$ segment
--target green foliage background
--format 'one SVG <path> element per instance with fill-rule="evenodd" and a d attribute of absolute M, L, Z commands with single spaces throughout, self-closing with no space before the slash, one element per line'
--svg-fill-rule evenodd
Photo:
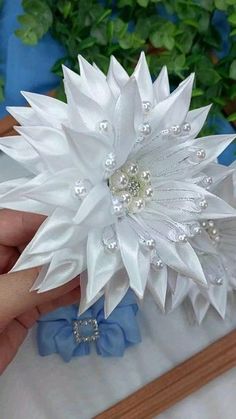
<path fill-rule="evenodd" d="M 108 67 L 109 57 L 112 53 L 131 74 L 141 50 L 145 50 L 151 72 L 155 78 L 162 67 L 166 63 L 171 79 L 172 85 L 176 85 L 191 72 L 196 72 L 197 79 L 194 91 L 192 106 L 197 107 L 210 103 L 214 104 L 213 109 L 214 113 L 221 113 L 227 103 L 236 99 L 236 26 L 236 0 L 130 0 L 107 0 L 102 4 L 95 0 L 23 0 L 24 14 L 18 18 L 21 26 L 16 32 L 23 42 L 34 46 L 49 29 L 52 34 L 65 48 L 66 55 L 54 65 L 53 71 L 61 76 L 61 64 L 65 63 L 78 72 L 77 54 L 80 53 L 91 62 L 95 62 L 105 72 Z M 216 9 L 224 12 L 230 25 L 230 50 L 227 56 L 222 59 L 216 60 L 216 51 L 221 51 L 221 41 L 218 31 L 212 24 L 212 16 Z M 164 6 L 168 13 L 175 16 L 175 23 L 161 16 L 156 7 Z M 236 113 L 230 115 L 228 119 L 232 121 L 236 119 Z"/>

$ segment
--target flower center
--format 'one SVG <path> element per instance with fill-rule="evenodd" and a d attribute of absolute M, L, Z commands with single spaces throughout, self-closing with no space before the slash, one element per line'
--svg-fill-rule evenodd
<path fill-rule="evenodd" d="M 136 162 L 129 161 L 126 164 L 116 171 L 114 173 L 109 179 L 109 186 L 114 197 L 119 199 L 126 211 L 131 213 L 135 213 L 140 211 L 144 209 L 147 202 L 151 200 L 154 192 L 151 185 L 151 173 L 147 170 L 141 170 Z"/>

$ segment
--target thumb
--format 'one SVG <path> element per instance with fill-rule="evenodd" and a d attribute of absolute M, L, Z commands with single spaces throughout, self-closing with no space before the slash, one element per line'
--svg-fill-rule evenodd
<path fill-rule="evenodd" d="M 38 293 L 35 291 L 29 291 L 31 288 L 37 277 L 39 272 L 39 268 L 35 268 L 26 270 L 0 275 L 0 323 L 2 324 L 7 323 L 14 318 L 36 306 L 49 302 L 71 291 L 79 285 L 79 277 L 77 277 L 68 283 L 53 290 L 43 293 Z"/>

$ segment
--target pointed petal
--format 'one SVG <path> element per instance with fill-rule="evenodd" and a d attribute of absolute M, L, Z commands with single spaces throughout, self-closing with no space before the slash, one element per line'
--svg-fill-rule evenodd
<path fill-rule="evenodd" d="M 120 250 L 123 262 L 129 277 L 130 283 L 130 288 L 142 299 L 145 290 L 150 264 L 149 254 L 145 255 L 141 253 L 138 236 L 133 229 L 132 229 L 127 221 L 121 220 L 123 221 L 118 222 L 116 227 Z"/>
<path fill-rule="evenodd" d="M 19 136 L 11 136 L 9 137 L 0 138 L 0 150 L 1 150 L 10 157 L 22 165 L 28 170 L 32 173 L 37 174 L 41 172 L 45 169 L 45 166 L 41 160 L 40 156 L 34 148 L 23 138 Z"/>
<path fill-rule="evenodd" d="M 156 238 L 157 246 L 157 252 L 163 262 L 178 272 L 192 279 L 203 286 L 207 286 L 207 282 L 199 260 L 196 254 L 191 246 L 188 242 L 183 244 L 173 243 L 166 240 L 159 236 Z"/>
<path fill-rule="evenodd" d="M 104 179 L 105 171 L 105 161 L 109 153 L 112 152 L 112 143 L 111 139 L 98 133 L 94 132 L 88 134 L 75 131 L 67 127 L 63 127 L 65 133 L 71 148 L 73 150 L 71 154 L 74 155 L 74 159 L 79 170 L 83 175 L 83 177 L 89 179 L 94 185 L 103 179 Z"/>
<path fill-rule="evenodd" d="M 134 71 L 133 76 L 136 78 L 140 94 L 142 101 L 147 101 L 153 104 L 153 88 L 151 76 L 149 70 L 144 52 L 141 52 L 139 60 Z"/>
<path fill-rule="evenodd" d="M 188 137 L 195 138 L 199 133 L 204 125 L 212 105 L 208 105 L 208 106 L 203 107 L 189 111 L 186 117 L 186 122 L 190 123 L 191 127 L 191 129 Z"/>
<path fill-rule="evenodd" d="M 173 92 L 163 101 L 158 103 L 155 107 L 150 113 L 150 123 L 152 127 L 152 133 L 159 133 L 162 129 L 169 128 L 173 125 L 182 124 L 185 120 L 190 104 L 193 83 L 194 79 L 194 75 L 190 75 L 186 80 L 179 85 L 177 89 Z"/>
<path fill-rule="evenodd" d="M 30 107 L 6 107 L 6 110 L 18 121 L 20 125 L 29 125 L 27 126 L 36 125 L 40 125 L 42 122 L 36 112 Z"/>
<path fill-rule="evenodd" d="M 105 227 L 106 225 L 110 225 L 114 223 L 115 219 L 112 213 L 112 205 L 110 191 L 108 187 L 104 182 L 95 186 L 85 198 L 82 203 L 78 211 L 73 220 L 78 225 L 82 223 L 82 227 L 85 228 L 90 229 L 98 227 Z"/>
<path fill-rule="evenodd" d="M 162 101 L 167 98 L 170 94 L 170 90 L 168 74 L 167 67 L 165 66 L 163 66 L 157 78 L 153 84 L 154 95 L 155 97 L 156 103 L 158 103 Z"/>
<path fill-rule="evenodd" d="M 43 162 L 45 167 L 52 173 L 70 167 L 73 161 L 73 156 L 71 155 L 67 140 L 65 136 L 62 131 L 53 128 L 47 127 L 35 127 L 17 127 L 17 130 L 23 137 L 33 148 L 40 156 Z"/>
<path fill-rule="evenodd" d="M 126 294 L 129 288 L 129 279 L 125 270 L 121 270 L 116 273 L 113 276 L 109 282 L 105 287 L 105 296 L 104 311 L 104 315 L 106 319 L 109 317 L 112 312 L 118 305 L 122 300 Z"/>
<path fill-rule="evenodd" d="M 196 287 L 194 288 L 192 288 L 192 289 L 189 296 L 198 324 L 201 324 L 210 306 L 210 302 L 209 301 L 205 296 L 200 293 L 198 288 Z"/>
<path fill-rule="evenodd" d="M 184 276 L 180 275 L 178 275 L 176 283 L 175 290 L 172 294 L 171 299 L 171 309 L 173 310 L 179 306 L 184 300 L 187 296 L 190 289 L 192 285 L 192 281 Z"/>
<path fill-rule="evenodd" d="M 41 120 L 43 124 L 51 126 L 56 128 L 60 128 L 61 124 L 65 122 L 68 118 L 67 108 L 67 104 L 59 100 L 46 95 L 39 94 L 27 92 L 21 92 L 36 113 L 37 117 Z M 38 124 L 33 124 L 36 125 Z"/>
<path fill-rule="evenodd" d="M 120 94 L 121 89 L 125 86 L 129 79 L 129 77 L 127 73 L 120 63 L 118 62 L 114 56 L 111 56 L 110 63 L 107 76 L 107 82 L 112 92 L 114 97 L 117 99 Z"/>
<path fill-rule="evenodd" d="M 119 98 L 116 105 L 114 120 L 114 124 L 116 137 L 115 142 L 115 151 L 117 158 L 117 166 L 119 167 L 126 162 L 127 158 L 131 151 L 134 145 L 136 140 L 135 121 L 135 116 L 136 105 L 140 98 L 138 92 L 137 81 L 131 77 L 129 81 L 123 89 Z"/>
<path fill-rule="evenodd" d="M 148 288 L 152 294 L 154 299 L 161 309 L 163 311 L 165 311 L 165 305 L 167 289 L 167 267 L 165 266 L 157 272 L 152 269 L 150 269 L 148 281 Z"/>
<path fill-rule="evenodd" d="M 87 264 L 88 276 L 88 282 L 86 292 L 88 302 L 94 299 L 97 294 L 109 281 L 116 272 L 116 271 L 120 269 L 122 265 L 121 257 L 118 250 L 113 253 L 105 250 L 102 241 L 103 229 L 93 229 L 88 235 L 87 250 L 88 260 Z"/>

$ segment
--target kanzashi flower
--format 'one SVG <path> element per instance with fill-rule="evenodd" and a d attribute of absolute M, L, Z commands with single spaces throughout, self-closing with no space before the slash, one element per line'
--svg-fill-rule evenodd
<path fill-rule="evenodd" d="M 108 319 L 104 319 L 104 303 L 103 298 L 99 299 L 91 308 L 78 317 L 78 306 L 74 305 L 61 308 L 41 317 L 38 324 L 37 338 L 39 351 L 40 355 L 45 356 L 53 353 L 57 353 L 62 357 L 64 361 L 69 362 L 72 357 L 87 355 L 91 352 L 91 344 L 95 343 L 97 353 L 103 357 L 114 356 L 123 356 L 125 349 L 141 341 L 140 333 L 136 316 L 138 309 L 133 293 L 129 290 L 123 299 L 109 317 Z"/>
<path fill-rule="evenodd" d="M 199 259 L 189 240 L 194 234 L 195 221 L 221 219 L 235 216 L 235 210 L 223 200 L 206 189 L 204 170 L 224 149 L 234 139 L 234 135 L 225 135 L 196 138 L 206 119 L 210 107 L 189 111 L 193 81 L 192 74 L 170 94 L 167 73 L 165 67 L 153 84 L 144 55 L 142 53 L 133 75 L 129 77 L 123 68 L 112 58 L 107 77 L 80 56 L 80 76 L 64 67 L 64 76 L 67 105 L 54 99 L 30 93 L 24 94 L 32 108 L 14 108 L 10 110 L 23 126 L 17 128 L 22 138 L 14 137 L 0 140 L 1 149 L 25 166 L 32 174 L 31 179 L 19 179 L 1 185 L 0 206 L 45 214 L 47 218 L 20 257 L 13 270 L 19 270 L 37 266 L 43 267 L 33 288 L 41 292 L 60 286 L 87 269 L 88 275 L 81 278 L 82 297 L 81 303 L 82 311 L 86 309 L 103 294 L 105 294 L 105 311 L 107 316 L 122 299 L 129 287 L 142 299 L 146 288 L 149 288 L 160 305 L 164 303 L 167 286 L 167 266 L 207 288 L 207 282 Z"/>

